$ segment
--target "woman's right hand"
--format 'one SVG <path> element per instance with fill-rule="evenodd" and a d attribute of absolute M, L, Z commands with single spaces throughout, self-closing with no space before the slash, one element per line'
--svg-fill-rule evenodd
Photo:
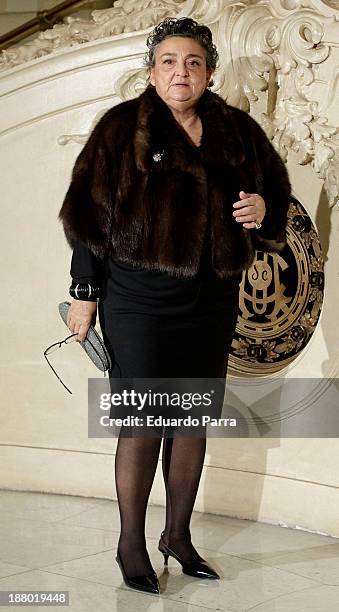
<path fill-rule="evenodd" d="M 67 325 L 72 333 L 79 333 L 75 341 L 84 341 L 86 337 L 89 328 L 91 324 L 95 325 L 97 308 L 97 302 L 95 302 L 84 300 L 80 300 L 73 298 L 68 312 L 67 321 Z"/>

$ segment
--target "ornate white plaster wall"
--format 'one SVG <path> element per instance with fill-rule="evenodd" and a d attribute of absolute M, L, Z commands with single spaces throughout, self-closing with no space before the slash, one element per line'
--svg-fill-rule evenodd
<path fill-rule="evenodd" d="M 339 329 L 336 325 L 338 286 L 338 75 L 339 8 L 336 3 L 317 0 L 232 1 L 228 0 L 162 0 L 154 10 L 147 1 L 119 0 L 112 9 L 92 12 L 92 20 L 68 20 L 42 33 L 32 42 L 3 52 L 0 62 L 0 91 L 2 195 L 3 216 L 1 245 L 3 266 L 2 277 L 2 354 L 1 467 L 0 486 L 11 489 L 34 490 L 115 498 L 114 473 L 115 440 L 87 438 L 87 377 L 96 377 L 98 372 L 78 346 L 70 345 L 54 355 L 53 362 L 74 395 L 69 395 L 51 374 L 42 354 L 47 345 L 66 336 L 66 329 L 57 312 L 57 304 L 68 297 L 70 252 L 56 218 L 70 178 L 73 162 L 98 117 L 110 106 L 138 94 L 145 86 L 145 71 L 141 69 L 146 37 L 151 27 L 166 15 L 190 16 L 211 27 L 220 53 L 220 65 L 213 88 L 231 103 L 249 111 L 263 126 L 288 165 L 295 195 L 306 208 L 318 230 L 325 257 L 325 302 L 318 327 L 305 351 L 279 376 L 292 377 L 337 377 Z M 208 449 L 196 509 L 308 529 L 339 536 L 338 501 L 338 476 L 339 444 L 337 439 L 208 439 Z M 160 463 L 150 499 L 154 503 L 165 503 Z M 280 88 L 267 91 L 269 72 Z"/>

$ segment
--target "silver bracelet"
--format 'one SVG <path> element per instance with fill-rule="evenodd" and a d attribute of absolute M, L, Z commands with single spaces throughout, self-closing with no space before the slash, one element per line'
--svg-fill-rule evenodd
<path fill-rule="evenodd" d="M 86 283 L 73 283 L 69 288 L 69 294 L 76 299 L 83 300 L 95 301 L 99 296 L 100 292 L 100 288 L 96 285 L 95 286 L 88 282 Z"/>

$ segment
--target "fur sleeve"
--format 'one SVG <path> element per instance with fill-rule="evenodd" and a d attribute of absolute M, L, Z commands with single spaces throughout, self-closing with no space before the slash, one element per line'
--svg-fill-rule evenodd
<path fill-rule="evenodd" d="M 73 248 L 77 240 L 82 241 L 92 252 L 96 256 L 103 259 L 106 252 L 107 240 L 109 233 L 111 210 L 110 170 L 111 160 L 105 139 L 106 113 L 97 123 L 83 148 L 78 155 L 75 161 L 71 176 L 71 180 L 57 219 L 62 222 L 64 232 L 69 246 Z"/>
<path fill-rule="evenodd" d="M 250 230 L 254 248 L 260 250 L 270 252 L 281 252 L 286 244 L 286 237 L 287 215 L 289 207 L 291 195 L 291 185 L 287 169 L 285 164 L 262 128 L 253 118 L 248 115 L 254 135 L 254 146 L 256 162 L 256 166 L 261 169 L 257 171 L 258 187 L 257 193 L 263 197 L 266 207 L 266 211 L 262 226 L 259 230 L 253 229 Z"/>

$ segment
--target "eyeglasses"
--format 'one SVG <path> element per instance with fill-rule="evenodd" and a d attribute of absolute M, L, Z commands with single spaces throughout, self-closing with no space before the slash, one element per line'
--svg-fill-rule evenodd
<path fill-rule="evenodd" d="M 44 356 L 48 364 L 54 373 L 61 383 L 70 394 L 73 392 L 66 386 L 57 373 L 51 364 L 47 357 L 47 355 L 51 354 L 61 348 L 62 344 L 68 344 L 76 340 L 77 333 L 69 335 L 63 340 L 59 342 L 54 343 L 45 349 Z M 85 341 L 89 343 L 103 365 L 103 369 L 106 367 L 102 360 L 100 355 L 88 338 L 87 337 Z M 104 379 L 105 377 L 105 370 L 104 372 Z"/>

